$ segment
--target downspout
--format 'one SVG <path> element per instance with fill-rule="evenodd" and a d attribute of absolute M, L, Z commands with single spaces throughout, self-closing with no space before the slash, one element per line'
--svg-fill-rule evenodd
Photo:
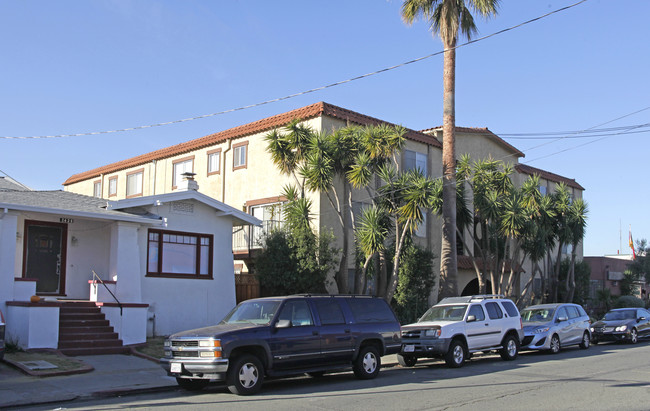
<path fill-rule="evenodd" d="M 225 205 L 226 203 L 225 199 L 226 177 L 226 170 L 227 154 L 231 149 L 232 143 L 232 139 L 228 139 L 228 147 L 227 149 L 223 151 L 223 157 L 222 178 L 222 192 L 221 200 Z"/>
<path fill-rule="evenodd" d="M 152 160 L 153 172 L 153 181 L 152 185 L 153 185 L 152 191 L 152 195 L 155 195 L 156 189 L 156 184 L 157 166 L 157 160 L 153 159 L 155 160 Z"/>

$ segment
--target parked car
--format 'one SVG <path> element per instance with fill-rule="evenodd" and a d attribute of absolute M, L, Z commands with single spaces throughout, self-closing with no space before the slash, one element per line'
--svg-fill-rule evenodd
<path fill-rule="evenodd" d="M 567 346 L 576 345 L 583 349 L 588 349 L 591 341 L 590 320 L 588 315 L 580 305 L 567 303 L 556 303 L 531 306 L 522 310 L 521 315 L 524 327 L 524 337 L 521 350 L 547 350 L 553 353 L 558 353 L 560 349 Z"/>
<path fill-rule="evenodd" d="M 638 339 L 650 336 L 650 312 L 642 308 L 622 308 L 611 310 L 605 314 L 602 319 L 592 324 L 591 328 L 593 343 L 605 341 L 626 341 L 633 344 L 637 343 Z"/>
<path fill-rule="evenodd" d="M 201 389 L 212 380 L 225 381 L 232 393 L 246 395 L 259 391 L 265 377 L 287 376 L 307 373 L 313 376 L 319 376 L 326 372 L 351 368 L 359 379 L 370 379 L 377 376 L 381 365 L 381 356 L 399 352 L 401 344 L 399 323 L 389 305 L 383 299 L 367 296 L 296 295 L 247 300 L 235 307 L 218 325 L 173 334 L 165 342 L 165 357 L 161 359 L 161 364 L 168 374 L 175 377 L 180 386 L 190 390 Z"/>
<path fill-rule="evenodd" d="M 2 360 L 4 356 L 5 350 L 5 328 L 6 326 L 4 317 L 2 312 L 0 309 L 0 360 Z"/>
<path fill-rule="evenodd" d="M 523 333 L 521 318 L 518 309 L 512 301 L 496 295 L 476 295 L 472 296 L 445 298 L 426 312 L 417 322 L 402 327 L 402 348 L 397 361 L 403 366 L 414 366 L 419 358 L 428 358 L 443 357 L 449 367 L 461 367 L 472 353 L 498 350 L 503 360 L 514 360 L 517 356 Z"/>

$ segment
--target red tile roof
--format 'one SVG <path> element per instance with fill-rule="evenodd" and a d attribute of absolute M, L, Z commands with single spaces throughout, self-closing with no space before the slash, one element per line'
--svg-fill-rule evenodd
<path fill-rule="evenodd" d="M 136 166 L 152 161 L 171 157 L 214 145 L 230 139 L 239 138 L 284 126 L 292 120 L 297 118 L 306 120 L 322 116 L 327 116 L 355 124 L 362 125 L 393 124 L 388 122 L 323 102 L 314 104 L 229 129 L 131 158 L 73 175 L 64 182 L 64 186 Z M 441 148 L 441 143 L 430 135 L 414 130 L 406 129 L 406 138 L 419 142 Z"/>
<path fill-rule="evenodd" d="M 483 134 L 508 150 L 512 151 L 514 153 L 519 157 L 525 157 L 525 154 L 518 149 L 501 138 L 492 132 L 486 127 L 482 128 L 455 127 L 456 132 L 471 133 Z M 426 129 L 421 131 L 428 134 L 433 131 L 442 130 L 442 126 Z"/>
<path fill-rule="evenodd" d="M 586 190 L 580 184 L 575 181 L 575 179 L 571 179 L 540 169 L 523 164 L 518 164 L 514 166 L 516 170 L 521 173 L 531 175 L 537 175 L 541 178 L 558 183 L 560 182 L 564 183 L 568 186 L 581 190 Z"/>

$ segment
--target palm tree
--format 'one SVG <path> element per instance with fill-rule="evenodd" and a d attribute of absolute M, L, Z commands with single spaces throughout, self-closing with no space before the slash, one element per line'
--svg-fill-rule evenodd
<path fill-rule="evenodd" d="M 575 290 L 575 270 L 576 250 L 578 245 L 582 240 L 584 236 L 587 223 L 586 224 L 588 209 L 587 204 L 580 198 L 573 201 L 569 209 L 568 223 L 571 233 L 571 241 L 572 247 L 570 267 L 567 277 L 566 285 L 567 293 L 566 302 L 573 302 L 573 298 Z"/>
<path fill-rule="evenodd" d="M 488 17 L 496 13 L 499 0 L 404 0 L 401 11 L 402 18 L 409 25 L 419 18 L 423 18 L 429 22 L 432 33 L 440 37 L 445 48 L 444 63 L 443 132 L 443 151 L 442 155 L 443 171 L 443 213 L 441 259 L 441 297 L 458 295 L 456 243 L 456 173 L 455 138 L 455 49 L 459 33 L 469 39 L 478 31 L 468 6 L 482 16 Z"/>

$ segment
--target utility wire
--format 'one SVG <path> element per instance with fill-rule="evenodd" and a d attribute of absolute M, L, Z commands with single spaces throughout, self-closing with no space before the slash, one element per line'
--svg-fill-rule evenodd
<path fill-rule="evenodd" d="M 152 124 L 119 129 L 91 132 L 67 134 L 32 136 L 0 136 L 0 139 L 37 139 L 88 136 L 131 131 L 163 126 L 187 122 L 243 110 L 289 99 L 323 90 L 355 81 L 393 70 L 443 54 L 448 51 L 454 50 L 465 46 L 479 42 L 521 27 L 528 24 L 538 21 L 554 14 L 562 12 L 577 6 L 588 0 L 581 0 L 575 3 L 499 31 L 467 42 L 453 47 L 399 64 L 372 72 L 308 90 L 261 102 L 222 111 L 171 121 Z"/>

